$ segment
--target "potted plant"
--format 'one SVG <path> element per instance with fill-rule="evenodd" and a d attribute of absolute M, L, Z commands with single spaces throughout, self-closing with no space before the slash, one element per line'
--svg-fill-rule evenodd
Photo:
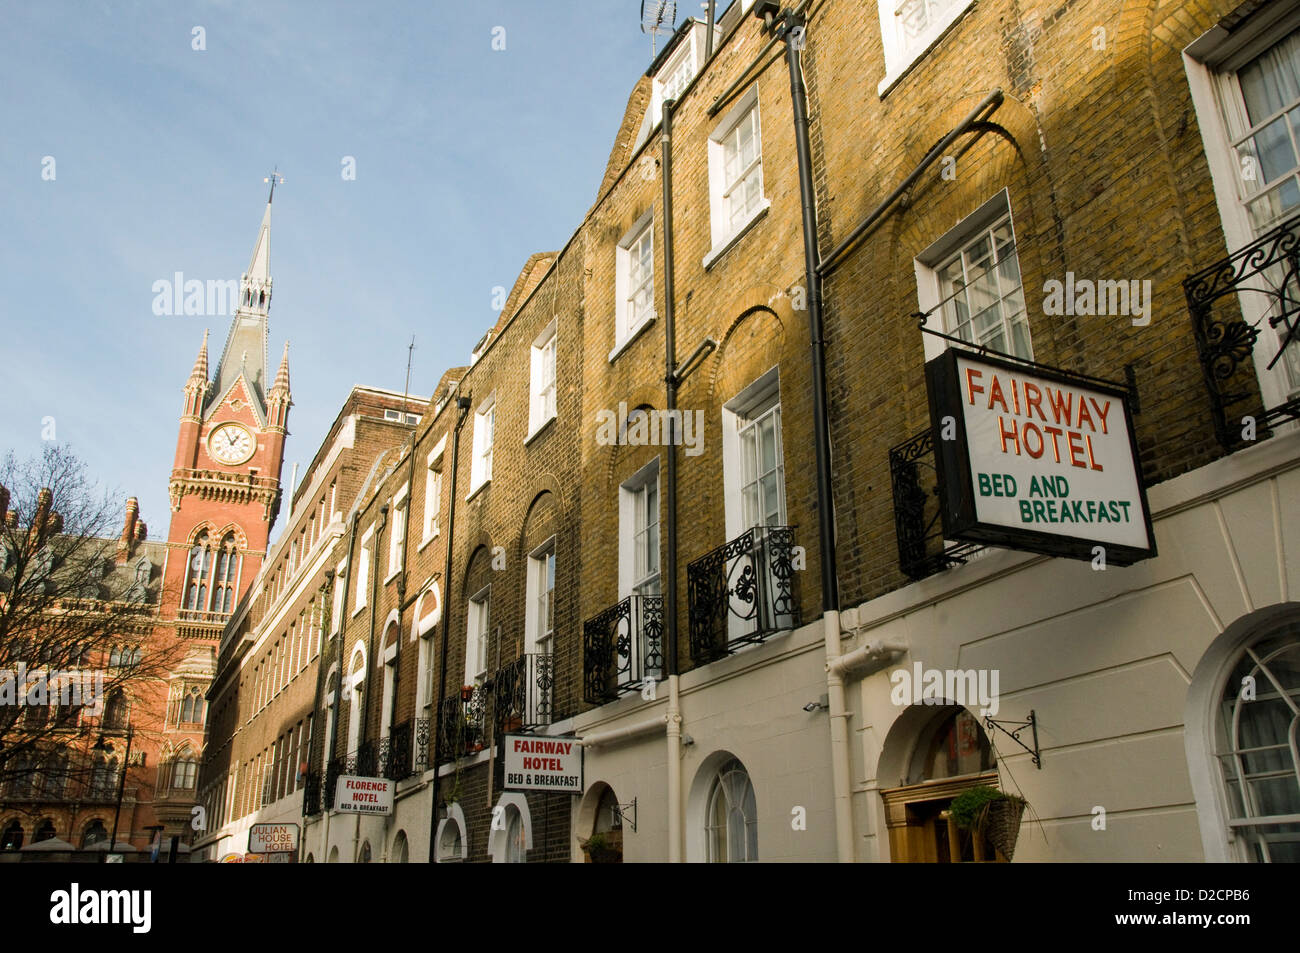
<path fill-rule="evenodd" d="M 474 686 L 470 685 L 463 685 L 461 689 L 461 699 L 463 703 L 467 703 L 471 700 L 474 690 Z"/>
<path fill-rule="evenodd" d="M 591 863 L 617 863 L 621 857 L 621 852 L 613 846 L 606 835 L 598 832 L 585 840 L 580 840 L 580 844 L 585 853 L 589 856 Z"/>
<path fill-rule="evenodd" d="M 974 836 L 985 836 L 995 848 L 1009 860 L 1013 857 L 1022 817 L 1027 805 L 1025 799 L 1013 794 L 1009 794 L 989 785 L 980 785 L 966 790 L 953 799 L 949 807 L 950 815 L 960 829 L 972 831 Z"/>

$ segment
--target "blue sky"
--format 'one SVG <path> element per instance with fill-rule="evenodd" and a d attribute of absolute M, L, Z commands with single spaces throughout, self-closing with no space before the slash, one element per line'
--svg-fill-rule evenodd
<path fill-rule="evenodd" d="M 43 418 L 54 417 L 56 440 L 71 445 L 106 488 L 138 497 L 152 537 L 165 537 L 169 515 L 166 489 L 186 380 L 206 326 L 214 366 L 229 326 L 228 316 L 156 316 L 152 285 L 180 270 L 188 279 L 237 279 L 248 264 L 266 199 L 265 177 L 276 164 L 286 179 L 274 195 L 270 375 L 288 337 L 294 398 L 284 474 L 309 462 L 353 383 L 402 390 L 408 341 L 416 336 L 411 392 L 428 396 L 446 367 L 467 363 L 470 349 L 495 320 L 491 289 L 511 286 L 529 253 L 561 248 L 592 204 L 632 86 L 651 61 L 649 38 L 640 32 L 637 0 L 476 0 L 370 4 L 261 2 L 7 3 L 0 47 L 0 282 L 0 452 L 40 453 Z M 342 178 L 344 156 L 355 157 L 356 180 Z M 495 27 L 504 27 L 505 51 L 492 48 Z M 42 179 L 45 156 L 54 157 L 54 180 Z M 204 51 L 193 50 L 195 26 L 204 27 Z M 696 12 L 690 2 L 679 5 L 679 19 Z"/>

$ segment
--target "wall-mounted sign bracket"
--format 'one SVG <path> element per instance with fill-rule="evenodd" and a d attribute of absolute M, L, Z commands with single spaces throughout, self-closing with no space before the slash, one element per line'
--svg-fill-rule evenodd
<path fill-rule="evenodd" d="M 989 716 L 985 716 L 985 723 L 988 728 L 996 728 L 1005 734 L 1031 755 L 1033 764 L 1040 770 L 1042 766 L 1039 745 L 1035 712 L 1031 709 L 1027 721 L 1021 722 L 996 720 Z M 1033 742 L 1032 748 L 1025 744 L 1018 735 L 1026 729 L 1031 729 Z M 1008 726 L 1015 726 L 1013 730 L 1008 730 Z"/>

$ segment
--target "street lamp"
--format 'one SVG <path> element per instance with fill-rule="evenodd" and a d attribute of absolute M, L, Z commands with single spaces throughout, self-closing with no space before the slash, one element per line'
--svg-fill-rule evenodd
<path fill-rule="evenodd" d="M 133 737 L 133 726 L 128 725 L 126 731 L 126 748 L 120 775 L 113 825 L 108 850 L 105 854 L 105 863 L 109 853 L 115 850 L 117 839 L 119 817 L 123 799 L 126 774 L 130 759 L 131 746 Z M 98 751 L 114 751 L 112 743 L 106 742 L 102 733 L 92 749 Z"/>

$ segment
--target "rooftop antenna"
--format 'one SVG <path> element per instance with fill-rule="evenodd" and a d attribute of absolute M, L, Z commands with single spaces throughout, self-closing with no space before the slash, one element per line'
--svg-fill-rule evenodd
<path fill-rule="evenodd" d="M 642 0 L 641 9 L 641 31 L 650 35 L 652 44 L 652 59 L 656 54 L 656 39 L 658 35 L 671 35 L 675 32 L 676 0 Z"/>
<path fill-rule="evenodd" d="M 402 413 L 405 415 L 408 402 L 409 386 L 409 382 L 413 356 L 413 351 L 415 347 L 415 336 L 413 334 L 408 349 L 408 359 L 404 387 Z M 406 421 L 404 415 L 403 420 Z"/>
<path fill-rule="evenodd" d="M 278 163 L 270 176 L 264 178 L 264 183 L 270 182 L 270 193 L 268 197 L 268 204 L 271 204 L 273 197 L 274 189 L 277 182 L 281 184 L 284 182 L 284 177 L 278 173 Z"/>

